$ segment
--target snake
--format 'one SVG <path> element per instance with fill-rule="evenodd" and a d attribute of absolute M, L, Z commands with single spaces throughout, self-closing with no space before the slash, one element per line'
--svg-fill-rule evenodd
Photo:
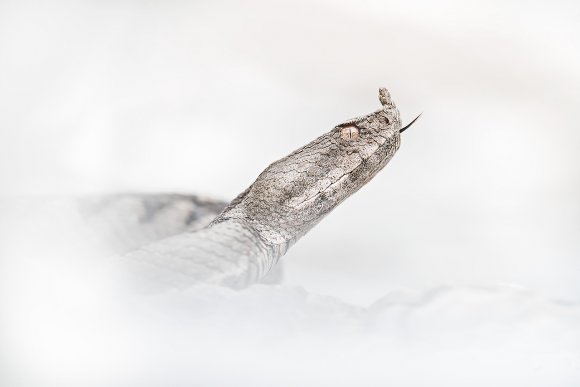
<path fill-rule="evenodd" d="M 268 166 L 251 185 L 228 204 L 220 202 L 179 195 L 150 197 L 145 201 L 140 197 L 142 220 L 164 213 L 165 223 L 179 215 L 189 217 L 173 223 L 195 225 L 190 228 L 181 226 L 149 238 L 147 243 L 137 239 L 121 257 L 124 263 L 151 287 L 185 288 L 198 284 L 221 285 L 234 288 L 243 288 L 260 281 L 277 265 L 283 255 L 302 237 L 342 202 L 366 184 L 384 168 L 400 147 L 401 134 L 419 118 L 402 128 L 400 114 L 388 90 L 380 87 L 379 94 L 380 108 L 369 114 L 346 120 L 314 140 Z M 181 205 L 190 207 L 189 211 L 176 210 Z"/>

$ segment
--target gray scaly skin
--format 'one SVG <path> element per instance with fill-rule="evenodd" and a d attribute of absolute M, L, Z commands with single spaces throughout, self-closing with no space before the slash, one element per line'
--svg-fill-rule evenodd
<path fill-rule="evenodd" d="M 332 130 L 269 166 L 260 174 L 255 182 L 228 205 L 213 221 L 208 227 L 194 232 L 186 232 L 151 243 L 124 255 L 125 260 L 156 286 L 185 287 L 199 283 L 219 284 L 239 288 L 256 282 L 268 272 L 294 243 L 340 203 L 367 183 L 388 163 L 400 146 L 401 121 L 399 112 L 386 89 L 382 88 L 378 93 L 382 108 L 370 114 L 352 119 L 336 126 Z"/>
<path fill-rule="evenodd" d="M 226 202 L 190 194 L 173 194 L 159 193 L 153 194 L 131 193 L 96 195 L 77 198 L 73 201 L 81 218 L 87 226 L 92 237 L 114 253 L 124 253 L 144 245 L 179 233 L 196 231 L 205 227 L 228 206 Z M 69 203 L 70 199 L 63 202 Z"/>

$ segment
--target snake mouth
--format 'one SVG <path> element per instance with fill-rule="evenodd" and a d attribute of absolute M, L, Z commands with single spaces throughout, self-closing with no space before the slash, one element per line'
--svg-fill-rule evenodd
<path fill-rule="evenodd" d="M 421 112 L 420 114 L 407 125 L 401 129 L 400 128 L 399 133 L 402 133 L 412 125 L 422 114 Z"/>

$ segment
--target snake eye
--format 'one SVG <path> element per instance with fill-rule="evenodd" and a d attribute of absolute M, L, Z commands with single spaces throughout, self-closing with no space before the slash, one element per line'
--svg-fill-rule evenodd
<path fill-rule="evenodd" d="M 352 140 L 357 140 L 359 137 L 359 130 L 357 127 L 353 126 L 346 126 L 341 129 L 341 137 L 343 140 L 347 140 L 351 141 Z"/>

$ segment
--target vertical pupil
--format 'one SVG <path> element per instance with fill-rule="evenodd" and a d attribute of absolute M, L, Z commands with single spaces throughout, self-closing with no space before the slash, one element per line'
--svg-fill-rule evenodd
<path fill-rule="evenodd" d="M 355 140 L 357 139 L 359 135 L 359 129 L 353 126 L 346 126 L 348 127 L 343 127 L 341 131 L 341 137 L 346 140 Z"/>

